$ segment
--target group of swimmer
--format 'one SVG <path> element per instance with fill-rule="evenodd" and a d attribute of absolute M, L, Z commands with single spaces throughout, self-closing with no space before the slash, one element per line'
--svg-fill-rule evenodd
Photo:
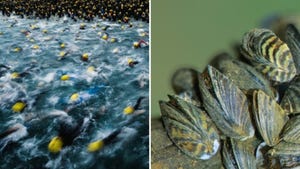
<path fill-rule="evenodd" d="M 65 147 L 72 145 L 73 141 L 86 129 L 91 119 L 87 117 L 83 118 L 76 122 L 72 117 L 68 116 L 66 112 L 57 111 L 48 116 L 61 116 L 59 122 L 59 127 L 57 136 L 53 137 L 49 143 L 48 148 L 49 152 L 54 153 L 58 153 Z M 16 141 L 28 135 L 28 131 L 33 127 L 27 127 L 23 125 L 18 123 L 10 127 L 6 130 L 0 133 L 0 140 L 7 140 L 6 144 L 11 142 Z M 122 127 L 115 130 L 105 137 L 101 139 L 93 141 L 87 145 L 87 152 L 97 152 L 105 146 L 113 143 L 118 140 L 118 135 L 122 132 L 123 128 Z M 134 106 L 127 106 L 124 110 L 124 115 L 138 115 L 145 112 L 145 110 L 139 108 L 144 97 L 139 97 Z M 12 110 L 15 112 L 21 112 L 26 108 L 26 103 L 20 101 L 13 105 Z M 33 119 L 41 121 L 48 117 L 31 117 L 26 119 L 27 122 Z M 4 149 L 3 146 L 0 150 Z M 18 138 L 14 140 L 13 138 Z"/>
<path fill-rule="evenodd" d="M 91 118 L 82 118 L 77 121 L 67 114 L 75 107 L 88 99 L 88 96 L 95 95 L 97 93 L 95 88 L 90 88 L 89 90 L 72 94 L 69 100 L 69 106 L 65 110 L 53 112 L 51 116 L 40 117 L 33 115 L 32 117 L 28 117 L 24 112 L 26 109 L 30 109 L 32 107 L 27 100 L 17 100 L 11 107 L 12 112 L 24 114 L 24 118 L 25 120 L 24 124 L 18 124 L 12 126 L 1 132 L 0 133 L 0 140 L 7 140 L 8 142 L 12 141 L 17 141 L 22 138 L 27 136 L 27 132 L 28 133 L 32 127 L 28 127 L 25 123 L 29 122 L 32 119 L 38 119 L 38 121 L 42 121 L 43 119 L 56 116 L 60 116 L 59 128 L 56 136 L 49 140 L 48 148 L 49 152 L 54 153 L 58 153 L 65 147 L 71 145 L 76 138 L 86 129 Z M 97 140 L 91 140 L 90 144 L 87 145 L 86 148 L 88 152 L 96 152 L 106 145 L 112 144 L 118 140 L 118 136 L 122 133 L 123 127 L 121 127 L 116 129 L 109 134 L 105 137 Z M 18 72 L 13 72 L 15 71 L 10 67 L 1 63 L 0 68 L 0 77 L 7 72 L 11 72 L 11 80 L 17 82 L 22 80 L 19 79 L 25 78 L 31 74 L 35 67 L 30 66 L 22 71 Z M 140 109 L 140 106 L 145 97 L 139 97 L 134 105 L 125 107 L 122 113 L 126 116 L 135 116 L 143 113 L 145 110 Z M 138 41 L 133 43 L 132 48 L 136 49 L 141 48 L 149 44 L 143 40 Z M 80 57 L 82 62 L 86 62 L 90 61 L 89 54 L 84 52 Z M 128 59 L 128 66 L 132 68 L 139 63 L 139 62 L 132 59 Z M 66 74 L 62 74 L 60 78 L 61 81 L 66 81 L 70 80 L 71 76 Z M 29 29 L 21 32 L 27 37 L 30 38 L 32 34 Z M 13 52 L 17 53 L 22 52 L 22 47 L 14 47 Z M 66 48 L 66 44 L 60 41 L 59 46 L 62 50 Z M 95 67 L 89 66 L 87 70 L 91 72 L 95 72 Z M 36 45 L 31 49 L 34 50 L 40 47 Z M 68 51 L 62 56 L 59 58 L 64 58 Z M 102 87 L 104 86 L 98 86 L 97 90 Z M 89 2 L 83 1 L 87 4 Z M 37 94 L 41 94 L 42 96 L 43 92 Z M 117 2 L 123 2 L 122 0 Z M 31 27 L 35 27 L 32 24 Z M 31 28 L 33 30 L 37 28 Z"/>
<path fill-rule="evenodd" d="M 92 1 L 84 0 L 0 0 L 0 9 L 3 15 L 11 16 L 9 15 L 14 14 L 24 17 L 32 17 L 42 19 L 48 19 L 52 16 L 56 16 L 61 17 L 66 16 L 70 17 L 75 20 L 82 19 L 90 21 L 97 17 L 102 19 L 106 19 L 110 21 L 129 22 L 130 18 L 133 18 L 137 20 L 141 19 L 142 21 L 149 22 L 149 0 L 96 0 Z"/>

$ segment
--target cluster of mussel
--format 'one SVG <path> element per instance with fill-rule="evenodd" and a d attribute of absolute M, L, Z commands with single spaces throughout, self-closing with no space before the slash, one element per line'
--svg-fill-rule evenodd
<path fill-rule="evenodd" d="M 206 160 L 220 152 L 224 168 L 230 169 L 237 168 L 241 169 L 250 168 L 292 168 L 300 165 L 300 114 L 300 75 L 300 35 L 296 27 L 291 24 L 286 27 L 284 42 L 269 29 L 252 29 L 244 35 L 240 49 L 240 57 L 234 59 L 225 53 L 217 55 L 202 73 L 190 68 L 183 68 L 176 71 L 172 79 L 172 87 L 177 95 L 170 95 L 168 102 L 160 101 L 161 112 L 164 126 L 171 141 L 183 152 L 193 158 Z"/>

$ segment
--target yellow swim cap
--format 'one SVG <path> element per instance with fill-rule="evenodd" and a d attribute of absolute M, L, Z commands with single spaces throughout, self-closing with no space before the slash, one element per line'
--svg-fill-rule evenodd
<path fill-rule="evenodd" d="M 88 53 L 84 53 L 82 56 L 82 60 L 85 61 L 87 61 L 89 57 Z"/>
<path fill-rule="evenodd" d="M 107 34 L 104 34 L 102 37 L 103 40 L 107 40 L 108 38 Z"/>
<path fill-rule="evenodd" d="M 31 38 L 29 41 L 31 42 L 35 42 L 35 40 Z"/>
<path fill-rule="evenodd" d="M 15 47 L 13 51 L 16 52 L 18 52 L 22 49 L 20 47 L 16 47 L 16 49 Z"/>
<path fill-rule="evenodd" d="M 63 51 L 62 50 L 59 54 L 60 57 L 64 57 L 66 54 L 67 53 Z"/>
<path fill-rule="evenodd" d="M 130 58 L 127 60 L 128 64 L 129 64 L 133 62 L 133 59 Z"/>
<path fill-rule="evenodd" d="M 48 33 L 48 30 L 45 29 L 41 32 L 45 33 Z"/>
<path fill-rule="evenodd" d="M 87 72 L 94 72 L 95 71 L 95 67 L 94 66 L 90 66 L 87 68 Z"/>
<path fill-rule="evenodd" d="M 12 110 L 15 112 L 20 112 L 25 108 L 26 104 L 23 102 L 19 101 L 20 102 L 17 102 L 13 105 Z"/>
<path fill-rule="evenodd" d="M 39 46 L 37 45 L 35 45 L 31 48 L 35 49 L 39 49 Z"/>
<path fill-rule="evenodd" d="M 141 47 L 140 46 L 138 42 L 134 42 L 133 45 L 135 48 Z"/>
<path fill-rule="evenodd" d="M 115 38 L 111 38 L 110 41 L 112 43 L 116 42 L 116 39 Z"/>
<path fill-rule="evenodd" d="M 57 136 L 53 138 L 52 139 L 48 145 L 48 150 L 53 153 L 57 153 L 62 149 L 63 143 L 62 139 L 59 137 Z"/>
<path fill-rule="evenodd" d="M 70 100 L 73 101 L 77 101 L 79 98 L 79 94 L 77 93 L 75 93 L 71 95 Z"/>
<path fill-rule="evenodd" d="M 97 35 L 101 36 L 102 34 L 102 32 L 98 32 Z"/>
<path fill-rule="evenodd" d="M 65 44 L 63 43 L 61 43 L 60 46 L 61 48 L 65 48 Z"/>
<path fill-rule="evenodd" d="M 102 140 L 98 140 L 98 141 L 93 142 L 88 145 L 87 150 L 87 151 L 92 152 L 98 151 L 99 150 L 104 146 L 104 142 Z"/>
<path fill-rule="evenodd" d="M 134 108 L 131 106 L 127 106 L 124 110 L 124 114 L 126 115 L 131 114 L 134 112 Z"/>
<path fill-rule="evenodd" d="M 68 75 L 63 75 L 62 77 L 61 75 L 61 80 L 64 81 L 71 79 L 70 78 L 70 76 Z"/>
<path fill-rule="evenodd" d="M 14 71 L 11 75 L 11 78 L 14 79 L 19 78 L 20 77 L 19 73 L 15 72 Z"/>

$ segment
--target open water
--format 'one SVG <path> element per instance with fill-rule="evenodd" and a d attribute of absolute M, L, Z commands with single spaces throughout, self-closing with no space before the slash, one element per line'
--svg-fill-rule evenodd
<path fill-rule="evenodd" d="M 149 138 L 148 120 L 149 112 L 148 96 L 149 90 L 149 47 L 134 48 L 133 43 L 140 40 L 149 41 L 149 24 L 133 20 L 131 28 L 128 24 L 121 24 L 97 20 L 90 22 L 79 21 L 75 22 L 68 18 L 61 19 L 53 18 L 47 20 L 22 19 L 15 16 L 10 17 L 0 16 L 0 133 L 16 125 L 20 129 L 5 138 L 0 139 L 0 168 L 13 168 L 17 169 L 32 168 L 79 168 L 83 169 L 94 168 L 101 169 L 120 168 L 148 168 Z M 47 146 L 51 139 L 58 134 L 58 125 L 59 121 L 70 119 L 76 121 L 86 118 L 86 127 L 80 135 L 76 138 L 71 146 L 64 147 L 60 153 L 54 155 L 48 151 Z M 89 143 L 105 137 L 117 129 L 122 129 L 117 141 L 106 146 L 98 152 L 92 153 L 87 152 L 86 148 Z M 124 115 L 123 109 L 129 105 L 133 105 L 140 96 L 147 97 L 142 102 L 140 108 L 146 110 L 141 115 Z M 17 101 L 26 102 L 27 107 L 21 112 L 13 112 L 12 107 Z M 140 62 L 133 67 L 128 67 L 128 58 Z M 79 99 L 73 102 L 70 98 L 75 93 L 79 94 Z M 84 53 L 88 54 L 88 61 L 84 61 L 80 58 Z M 62 75 L 69 75 L 69 80 L 61 80 Z M 81 24 L 85 24 L 85 29 L 80 29 Z M 107 34 L 108 40 L 103 39 Z M 19 76 L 15 76 L 17 72 Z"/>

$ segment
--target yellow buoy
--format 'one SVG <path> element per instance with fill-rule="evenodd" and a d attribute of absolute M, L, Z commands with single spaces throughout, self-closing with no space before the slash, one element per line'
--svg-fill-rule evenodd
<path fill-rule="evenodd" d="M 98 141 L 93 142 L 88 145 L 87 150 L 87 151 L 92 152 L 98 151 L 99 150 L 104 146 L 104 142 L 102 140 L 98 140 Z"/>
<path fill-rule="evenodd" d="M 131 106 L 127 106 L 124 110 L 124 114 L 126 115 L 131 114 L 134 112 L 134 108 Z"/>
<path fill-rule="evenodd" d="M 68 75 L 63 75 L 62 77 L 61 75 L 61 80 L 64 81 L 71 79 L 70 78 L 70 76 Z"/>
<path fill-rule="evenodd" d="M 12 107 L 12 110 L 15 112 L 19 112 L 23 111 L 24 107 L 25 109 L 26 104 L 24 102 L 18 101 L 20 102 L 16 102 Z"/>
<path fill-rule="evenodd" d="M 48 145 L 48 150 L 52 153 L 57 153 L 62 149 L 63 143 L 62 139 L 59 137 L 57 136 L 53 138 Z"/>

